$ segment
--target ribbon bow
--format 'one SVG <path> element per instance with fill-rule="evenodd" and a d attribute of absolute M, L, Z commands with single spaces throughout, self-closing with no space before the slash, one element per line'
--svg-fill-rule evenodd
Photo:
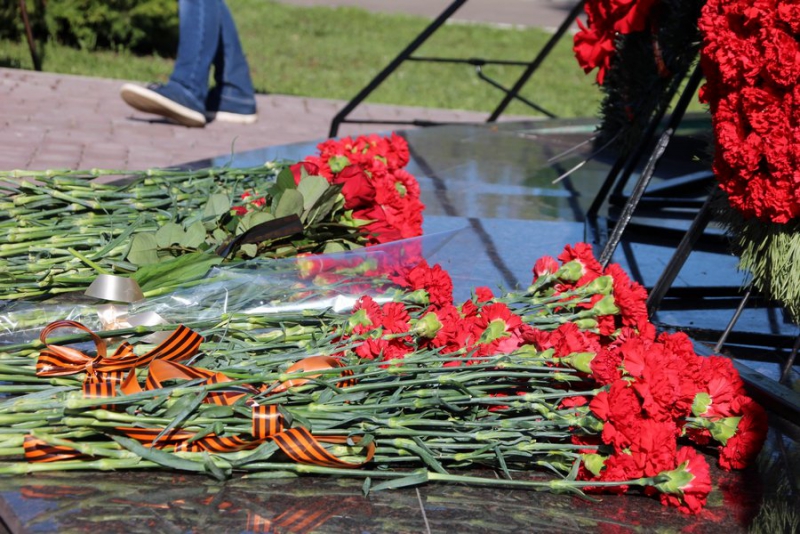
<path fill-rule="evenodd" d="M 124 342 L 108 357 L 106 341 L 81 323 L 63 320 L 51 323 L 40 333 L 40 340 L 47 347 L 40 352 L 36 367 L 36 375 L 42 377 L 64 376 L 83 372 L 87 372 L 87 381 L 99 381 L 110 378 L 118 379 L 125 371 L 145 365 L 155 360 L 180 361 L 195 355 L 204 338 L 186 326 L 181 325 L 164 341 L 152 350 L 141 356 L 136 355 L 131 344 Z M 89 334 L 94 342 L 96 349 L 96 357 L 91 357 L 74 348 L 48 344 L 47 337 L 54 331 L 63 328 L 76 328 Z"/>
<path fill-rule="evenodd" d="M 168 339 L 151 351 L 141 356 L 136 356 L 131 345 L 125 341 L 111 356 L 106 356 L 107 349 L 105 341 L 85 326 L 73 321 L 58 321 L 47 326 L 39 336 L 47 348 L 41 351 L 37 366 L 37 376 L 61 376 L 86 371 L 87 375 L 83 389 L 86 398 L 115 398 L 117 381 L 122 394 L 129 395 L 144 391 L 136 378 L 134 368 L 150 363 L 145 386 L 147 390 L 160 389 L 162 381 L 174 379 L 207 379 L 202 383 L 208 385 L 232 381 L 222 373 L 183 365 L 176 362 L 194 355 L 203 339 L 201 335 L 182 325 L 172 333 Z M 253 448 L 267 440 L 273 440 L 285 454 L 294 461 L 330 467 L 357 468 L 371 460 L 375 450 L 374 442 L 367 445 L 364 461 L 359 463 L 346 462 L 331 454 L 321 443 L 358 445 L 361 437 L 333 436 L 316 437 L 304 427 L 285 428 L 283 417 L 276 405 L 260 405 L 251 401 L 252 417 L 252 437 L 206 435 L 197 439 L 195 433 L 177 429 L 165 432 L 161 429 L 126 427 L 117 427 L 116 430 L 146 445 L 161 448 L 173 447 L 175 452 L 230 452 Z M 306 383 L 320 374 L 294 379 L 259 389 L 249 385 L 238 385 L 233 389 L 211 391 L 203 401 L 222 405 L 232 405 L 247 394 L 278 393 Z M 53 445 L 30 435 L 25 438 L 24 447 L 26 459 L 31 462 L 44 462 L 81 459 L 86 457 L 75 448 L 64 445 Z M 90 334 L 96 345 L 97 356 L 92 358 L 75 349 L 46 343 L 47 336 L 54 330 L 66 327 L 78 328 Z M 331 357 L 313 356 L 298 361 L 288 369 L 287 373 L 323 371 L 343 367 L 339 361 Z M 352 371 L 343 368 L 338 386 L 345 387 L 353 384 Z M 126 370 L 131 370 L 123 381 L 122 373 Z"/>

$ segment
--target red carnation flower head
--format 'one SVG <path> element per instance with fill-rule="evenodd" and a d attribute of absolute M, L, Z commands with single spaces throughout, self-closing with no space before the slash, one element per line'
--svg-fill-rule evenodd
<path fill-rule="evenodd" d="M 386 302 L 381 309 L 381 325 L 387 333 L 403 333 L 409 331 L 410 316 L 404 304 L 399 302 Z"/>
<path fill-rule="evenodd" d="M 671 469 L 676 465 L 677 433 L 676 426 L 673 421 L 657 421 L 650 419 L 644 419 L 639 426 L 639 431 L 633 438 L 629 450 L 644 476 L 655 476 L 665 470 Z"/>
<path fill-rule="evenodd" d="M 564 264 L 575 261 L 581 266 L 580 277 L 576 282 L 576 286 L 581 286 L 589 283 L 599 277 L 603 275 L 603 268 L 594 255 L 591 245 L 584 243 L 578 243 L 573 247 L 568 244 L 557 258 Z"/>
<path fill-rule="evenodd" d="M 392 133 L 388 140 L 388 149 L 385 156 L 388 169 L 391 171 L 405 167 L 408 163 L 410 158 L 409 148 L 406 140 L 396 133 Z"/>
<path fill-rule="evenodd" d="M 604 443 L 613 445 L 619 450 L 628 449 L 639 434 L 644 418 L 640 401 L 633 389 L 626 380 L 618 380 L 613 382 L 608 390 L 598 393 L 589 405 L 591 412 L 603 423 L 602 438 Z"/>
<path fill-rule="evenodd" d="M 452 295 L 453 287 L 452 281 L 448 273 L 437 264 L 432 267 L 424 260 L 423 260 L 412 268 L 403 270 L 400 274 L 391 277 L 393 282 L 414 292 L 422 292 L 423 301 L 437 308 L 454 304 Z"/>
<path fill-rule="evenodd" d="M 366 295 L 359 298 L 354 306 L 347 323 L 349 331 L 357 335 L 362 335 L 369 332 L 381 324 L 382 313 L 380 305 L 370 296 Z"/>
<path fill-rule="evenodd" d="M 519 348 L 526 342 L 521 332 L 523 324 L 521 317 L 513 313 L 504 303 L 490 303 L 483 306 L 480 310 L 479 314 L 471 324 L 472 338 L 478 349 L 477 354 L 481 356 L 488 356 L 496 354 L 508 354 Z"/>
<path fill-rule="evenodd" d="M 554 274 L 559 270 L 560 266 L 556 260 L 550 256 L 543 256 L 536 261 L 533 268 L 533 273 L 534 275 L 533 280 L 534 282 L 540 277 L 545 275 Z"/>
<path fill-rule="evenodd" d="M 740 407 L 741 418 L 738 423 L 735 432 L 719 450 L 720 454 L 719 460 L 720 466 L 726 469 L 742 469 L 751 465 L 761 450 L 766 439 L 768 431 L 768 418 L 765 410 L 758 403 L 746 397 Z"/>
<path fill-rule="evenodd" d="M 573 50 L 580 65 L 586 73 L 598 67 L 597 83 L 602 85 L 606 71 L 610 68 L 611 62 L 616 53 L 616 38 L 619 33 L 623 35 L 646 30 L 650 13 L 657 0 L 595 0 L 586 2 L 584 9 L 587 15 L 587 26 L 578 20 L 579 31 L 575 34 Z"/>
<path fill-rule="evenodd" d="M 475 297 L 477 301 L 482 303 L 490 301 L 494 299 L 494 295 L 492 291 L 489 287 L 483 286 L 479 286 L 474 289 Z"/>
<path fill-rule="evenodd" d="M 659 474 L 666 477 L 667 481 L 657 484 L 655 488 L 662 492 L 660 496 L 662 504 L 678 507 L 680 511 L 689 514 L 697 514 L 705 504 L 708 495 L 712 489 L 708 463 L 693 447 L 682 447 L 677 454 L 677 467 L 669 471 L 665 471 Z"/>
<path fill-rule="evenodd" d="M 641 284 L 631 281 L 626 272 L 617 264 L 610 264 L 604 273 L 611 276 L 613 280 L 613 290 L 614 302 L 619 310 L 620 326 L 629 326 L 641 331 L 645 330 L 649 322 L 646 304 L 647 292 Z"/>

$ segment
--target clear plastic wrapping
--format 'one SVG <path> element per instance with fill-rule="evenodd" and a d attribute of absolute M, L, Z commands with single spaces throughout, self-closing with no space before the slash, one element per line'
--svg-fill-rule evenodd
<path fill-rule="evenodd" d="M 413 266 L 445 245 L 459 230 L 455 230 L 339 253 L 298 257 L 280 260 L 252 260 L 213 268 L 204 278 L 168 294 L 128 304 L 112 303 L 80 295 L 70 295 L 42 302 L 17 302 L 0 304 L 0 345 L 25 342 L 36 338 L 43 327 L 55 320 L 77 321 L 94 330 L 110 330 L 140 325 L 152 325 L 161 322 L 177 324 L 218 319 L 230 314 L 291 315 L 347 312 L 361 296 L 368 295 L 379 301 L 391 299 L 397 288 L 391 281 L 391 275 L 404 268 Z"/>

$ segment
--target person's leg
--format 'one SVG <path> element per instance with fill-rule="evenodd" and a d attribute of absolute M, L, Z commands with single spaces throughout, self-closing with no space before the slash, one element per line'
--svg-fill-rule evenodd
<path fill-rule="evenodd" d="M 154 84 L 145 88 L 132 84 L 125 84 L 121 90 L 121 96 L 131 106 L 141 111 L 161 115 L 187 126 L 202 126 L 206 124 L 205 103 L 208 91 L 208 78 L 211 65 L 216 53 L 221 31 L 221 14 L 223 5 L 221 0 L 179 0 L 179 41 L 177 55 L 173 72 L 168 83 L 164 85 Z"/>
<path fill-rule="evenodd" d="M 242 49 L 235 23 L 224 1 L 220 0 L 220 35 L 213 63 L 214 67 L 214 77 L 216 85 L 209 94 L 206 103 L 206 108 L 210 115 L 216 115 L 217 120 L 236 120 L 236 122 L 253 122 L 256 118 L 256 109 L 255 94 L 246 57 Z"/>
<path fill-rule="evenodd" d="M 203 109 L 208 90 L 208 80 L 210 69 L 218 47 L 224 4 L 219 0 L 179 0 L 179 45 L 175 65 L 168 84 L 177 84 L 186 92 L 198 109 Z"/>

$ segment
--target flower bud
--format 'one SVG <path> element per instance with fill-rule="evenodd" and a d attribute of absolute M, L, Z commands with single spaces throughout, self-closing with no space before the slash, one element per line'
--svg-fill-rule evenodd
<path fill-rule="evenodd" d="M 712 405 L 712 400 L 709 394 L 705 392 L 699 392 L 695 397 L 692 404 L 692 412 L 696 417 L 700 417 L 707 412 L 709 407 Z"/>
<path fill-rule="evenodd" d="M 434 312 L 430 312 L 425 314 L 422 318 L 414 322 L 413 327 L 413 332 L 422 337 L 430 339 L 434 338 L 439 331 L 443 326 Z"/>
<path fill-rule="evenodd" d="M 735 435 L 737 428 L 742 417 L 729 417 L 712 422 L 708 425 L 708 429 L 714 439 L 723 445 L 727 444 L 728 440 Z"/>
<path fill-rule="evenodd" d="M 416 304 L 426 305 L 430 304 L 430 299 L 429 295 L 427 291 L 423 289 L 419 289 L 412 292 L 405 294 L 403 298 L 407 301 Z"/>
<path fill-rule="evenodd" d="M 594 294 L 610 295 L 613 289 L 613 278 L 610 276 L 600 276 L 584 286 L 580 289 L 587 294 L 595 295 Z"/>
<path fill-rule="evenodd" d="M 559 360 L 569 367 L 588 374 L 592 374 L 591 363 L 597 354 L 590 352 L 581 352 L 579 353 L 573 353 L 559 359 Z"/>
<path fill-rule="evenodd" d="M 582 457 L 584 466 L 595 476 L 599 476 L 604 466 L 605 461 L 607 457 L 597 454 L 583 454 Z"/>
<path fill-rule="evenodd" d="M 571 321 L 581 330 L 591 330 L 597 328 L 598 324 L 597 320 L 593 318 L 584 318 Z"/>
<path fill-rule="evenodd" d="M 593 310 L 598 315 L 615 315 L 620 313 L 620 309 L 616 306 L 615 301 L 613 295 L 606 295 L 594 305 Z"/>
<path fill-rule="evenodd" d="M 577 282 L 583 275 L 583 265 L 577 260 L 573 260 L 561 266 L 555 274 L 560 279 L 566 281 Z"/>

